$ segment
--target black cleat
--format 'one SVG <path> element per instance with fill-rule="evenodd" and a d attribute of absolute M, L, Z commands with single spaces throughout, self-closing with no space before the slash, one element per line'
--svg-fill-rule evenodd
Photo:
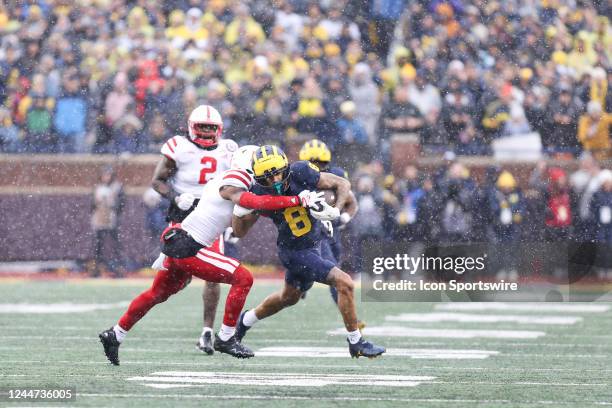
<path fill-rule="evenodd" d="M 370 358 L 374 358 L 379 356 L 386 352 L 385 347 L 377 346 L 361 338 L 356 344 L 351 344 L 349 341 L 349 351 L 352 358 L 358 358 L 362 356 Z"/>
<path fill-rule="evenodd" d="M 246 333 L 246 332 L 251 328 L 243 324 L 244 315 L 249 311 L 247 310 L 240 314 L 238 321 L 238 323 L 236 326 L 236 330 L 234 336 L 238 342 L 241 342 Z"/>
<path fill-rule="evenodd" d="M 111 363 L 116 366 L 120 365 L 118 354 L 120 344 L 116 338 L 113 328 L 111 328 L 99 334 L 100 340 L 104 348 L 104 352 L 106 356 Z"/>
<path fill-rule="evenodd" d="M 221 353 L 225 353 L 237 358 L 249 358 L 254 357 L 254 352 L 247 347 L 243 345 L 236 339 L 235 335 L 230 338 L 226 341 L 222 341 L 217 334 L 215 334 L 214 349 Z"/>
<path fill-rule="evenodd" d="M 196 346 L 197 349 L 202 352 L 208 355 L 213 355 L 214 353 L 214 346 L 212 336 L 212 331 L 206 331 L 200 338 L 198 343 Z"/>

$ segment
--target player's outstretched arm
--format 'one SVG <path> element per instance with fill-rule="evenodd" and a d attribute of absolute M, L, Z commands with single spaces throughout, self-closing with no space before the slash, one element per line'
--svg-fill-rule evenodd
<path fill-rule="evenodd" d="M 222 186 L 220 190 L 220 194 L 223 198 L 243 207 L 248 209 L 263 210 L 269 210 L 273 211 L 301 205 L 302 203 L 300 197 L 296 196 L 257 195 L 240 188 L 232 186 Z"/>
<path fill-rule="evenodd" d="M 177 169 L 176 162 L 163 155 L 155 169 L 152 181 L 152 188 L 162 196 L 170 200 L 174 200 L 177 194 L 172 188 L 169 182 L 170 178 L 176 173 Z"/>

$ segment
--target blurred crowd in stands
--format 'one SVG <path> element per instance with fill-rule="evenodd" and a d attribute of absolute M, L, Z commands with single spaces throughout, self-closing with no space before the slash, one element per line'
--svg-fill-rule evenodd
<path fill-rule="evenodd" d="M 557 264 L 567 267 L 565 256 L 573 252 L 563 245 L 586 243 L 600 245 L 599 255 L 587 256 L 584 265 L 597 264 L 600 272 L 612 279 L 612 171 L 602 168 L 592 154 L 585 152 L 580 156 L 578 168 L 572 172 L 549 165 L 544 161 L 539 162 L 521 188 L 516 175 L 497 167 L 488 167 L 478 182 L 466 166 L 456 160 L 454 153 L 448 151 L 445 155 L 445 164 L 434 172 L 422 171 L 409 165 L 399 177 L 386 174 L 381 163 L 376 161 L 360 167 L 354 175 L 354 190 L 361 208 L 349 226 L 357 244 L 367 241 L 398 242 L 412 241 L 431 245 L 458 244 L 489 244 L 495 258 L 507 272 L 516 272 L 520 245 L 524 249 L 550 244 L 547 252 L 553 257 L 546 264 L 553 267 Z"/>
<path fill-rule="evenodd" d="M 612 6 L 610 1 L 570 0 L 412 0 L 250 0 L 81 0 L 5 0 L 0 3 L 0 151 L 36 153 L 73 152 L 114 153 L 156 152 L 169 136 L 186 132 L 186 115 L 201 102 L 216 106 L 224 117 L 226 137 L 244 143 L 285 142 L 301 132 L 315 135 L 337 152 L 344 146 L 359 146 L 380 158 L 387 154 L 393 134 L 415 133 L 426 152 L 440 153 L 452 149 L 458 154 L 489 154 L 492 139 L 538 131 L 546 151 L 576 154 L 588 149 L 600 160 L 609 156 L 612 100 Z"/>

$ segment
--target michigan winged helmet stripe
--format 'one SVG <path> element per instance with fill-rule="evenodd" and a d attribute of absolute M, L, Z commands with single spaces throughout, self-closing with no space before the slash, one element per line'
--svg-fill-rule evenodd
<path fill-rule="evenodd" d="M 325 143 L 317 139 L 313 139 L 306 142 L 302 147 L 299 152 L 299 160 L 310 161 L 315 161 L 325 163 L 331 162 L 331 152 Z"/>
<path fill-rule="evenodd" d="M 256 179 L 261 180 L 278 174 L 287 170 L 289 165 L 287 157 L 280 147 L 272 145 L 265 145 L 256 151 L 253 157 L 253 171 Z"/>

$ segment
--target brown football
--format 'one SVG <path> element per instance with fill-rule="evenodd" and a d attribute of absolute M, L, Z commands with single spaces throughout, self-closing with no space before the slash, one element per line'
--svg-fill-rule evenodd
<path fill-rule="evenodd" d="M 321 190 L 318 192 L 323 192 L 324 194 L 323 196 L 326 203 L 332 206 L 334 206 L 336 202 L 336 198 L 335 193 L 333 190 Z M 319 203 L 318 203 L 313 206 L 311 206 L 311 209 L 318 212 L 323 210 L 323 206 Z"/>
<path fill-rule="evenodd" d="M 325 200 L 329 205 L 334 206 L 336 202 L 336 195 L 334 190 L 322 190 L 324 194 Z"/>

